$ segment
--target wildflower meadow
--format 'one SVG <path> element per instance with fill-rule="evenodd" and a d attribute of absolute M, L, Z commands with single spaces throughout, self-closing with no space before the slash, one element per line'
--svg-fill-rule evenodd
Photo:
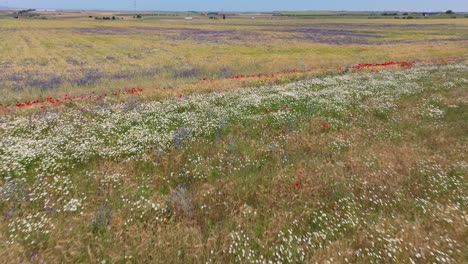
<path fill-rule="evenodd" d="M 468 222 L 468 98 L 467 19 L 405 21 L 394 19 L 333 18 L 317 19 L 283 16 L 252 18 L 251 14 L 226 19 L 205 17 L 185 18 L 171 14 L 138 17 L 119 14 L 112 21 L 102 20 L 94 13 L 64 13 L 48 19 L 0 17 L 0 57 L 0 263 L 429 263 L 466 263 Z"/>

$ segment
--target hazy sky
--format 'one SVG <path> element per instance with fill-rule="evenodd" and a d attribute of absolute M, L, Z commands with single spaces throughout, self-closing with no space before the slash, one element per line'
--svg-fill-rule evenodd
<path fill-rule="evenodd" d="M 137 10 L 161 10 L 184 11 L 190 10 L 197 11 L 204 11 L 209 10 L 216 11 L 220 10 L 229 11 L 263 11 L 286 10 L 347 10 L 370 11 L 445 11 L 450 9 L 456 11 L 468 11 L 468 0 L 137 0 Z M 4 5 L 12 7 L 33 8 L 68 9 L 96 9 L 119 10 L 133 10 L 134 0 L 0 0 L 0 5 Z"/>

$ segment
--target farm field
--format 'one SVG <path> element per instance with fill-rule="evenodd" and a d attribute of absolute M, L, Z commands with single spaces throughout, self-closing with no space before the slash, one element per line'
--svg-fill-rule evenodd
<path fill-rule="evenodd" d="M 321 19 L 248 15 L 219 20 L 197 17 L 192 20 L 164 17 L 107 21 L 95 20 L 87 15 L 45 19 L 0 19 L 0 263 L 465 263 L 468 259 L 468 178 L 468 19 L 393 19 L 333 18 Z"/>
<path fill-rule="evenodd" d="M 118 88 L 124 89 L 137 86 L 145 89 L 148 96 L 158 96 L 164 88 L 200 91 L 206 88 L 206 83 L 200 85 L 196 82 L 201 78 L 216 79 L 234 76 L 264 73 L 274 73 L 284 70 L 310 70 L 321 71 L 328 68 L 334 69 L 362 63 L 381 63 L 389 61 L 408 61 L 434 59 L 466 55 L 468 28 L 468 19 L 443 20 L 439 19 L 409 20 L 381 19 L 377 20 L 361 19 L 290 19 L 270 17 L 253 19 L 242 17 L 221 21 L 205 19 L 186 21 L 180 18 L 103 21 L 87 18 L 75 19 L 24 20 L 0 19 L 0 85 L 2 92 L 2 104 L 21 102 L 37 98 L 67 94 L 76 95 L 111 92 Z M 229 86 L 237 87 L 245 84 L 228 82 L 214 85 L 209 89 Z M 246 82 L 246 86 L 256 85 L 260 80 Z"/>

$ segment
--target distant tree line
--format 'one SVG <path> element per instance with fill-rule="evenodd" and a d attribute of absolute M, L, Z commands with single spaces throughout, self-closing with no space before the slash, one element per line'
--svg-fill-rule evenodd
<path fill-rule="evenodd" d="M 36 14 L 28 14 L 28 13 L 36 11 L 36 9 L 27 9 L 25 10 L 21 10 L 17 12 L 16 11 L 13 15 L 13 17 L 17 19 L 22 16 L 39 16 Z"/>
<path fill-rule="evenodd" d="M 113 17 L 108 16 L 105 16 L 101 17 L 94 17 L 94 19 L 99 20 L 119 20 L 119 19 L 123 20 L 124 18 L 122 17 L 118 18 L 120 17 L 112 16 Z M 144 17 L 140 14 L 137 15 L 132 17 L 136 19 L 141 19 Z M 93 18 L 93 16 L 89 16 L 89 18 Z"/>
<path fill-rule="evenodd" d="M 410 19 L 414 18 L 423 17 L 436 16 L 447 17 L 443 15 L 450 15 L 450 17 L 454 18 L 456 14 L 453 10 L 448 10 L 444 12 L 395 12 L 334 12 L 328 12 L 324 13 L 311 11 L 309 12 L 273 12 L 272 15 L 275 16 L 300 17 L 363 17 L 374 18 L 385 17 L 406 18 Z"/>
<path fill-rule="evenodd" d="M 118 18 L 114 16 L 110 17 L 108 16 L 105 16 L 101 17 L 94 17 L 97 20 L 113 20 L 124 19 L 122 18 Z M 94 18 L 92 17 L 94 16 L 89 16 L 89 18 Z"/>

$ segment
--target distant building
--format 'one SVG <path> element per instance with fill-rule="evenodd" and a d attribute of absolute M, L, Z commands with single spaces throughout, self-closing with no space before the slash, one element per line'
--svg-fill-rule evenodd
<path fill-rule="evenodd" d="M 193 17 L 186 17 L 183 19 L 188 20 L 193 20 Z"/>

